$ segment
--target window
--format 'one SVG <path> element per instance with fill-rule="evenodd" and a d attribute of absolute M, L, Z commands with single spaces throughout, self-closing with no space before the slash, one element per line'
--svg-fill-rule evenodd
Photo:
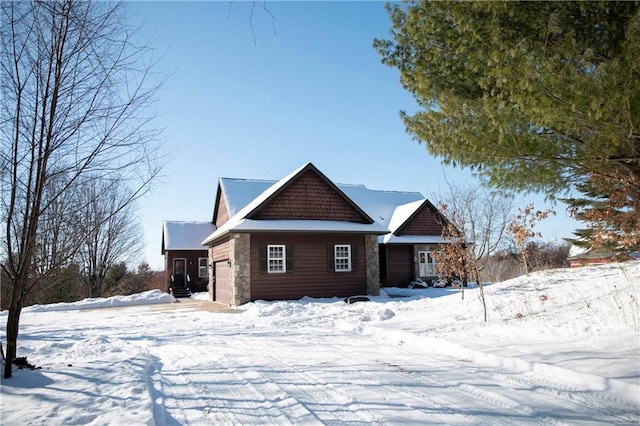
<path fill-rule="evenodd" d="M 334 245 L 334 267 L 336 272 L 347 272 L 351 271 L 351 245 Z"/>
<path fill-rule="evenodd" d="M 286 272 L 286 246 L 282 245 L 267 245 L 267 257 L 268 273 L 282 273 Z"/>
<path fill-rule="evenodd" d="M 198 277 L 201 278 L 207 278 L 208 276 L 208 258 L 198 258 L 198 266 L 199 264 L 198 271 Z"/>
<path fill-rule="evenodd" d="M 285 273 L 289 274 L 294 272 L 293 260 L 294 248 L 290 245 L 259 245 L 259 269 L 261 273 Z"/>
<path fill-rule="evenodd" d="M 439 275 L 439 271 L 438 270 L 436 260 L 434 254 L 436 253 L 430 251 L 426 253 L 427 255 L 426 263 L 427 275 L 433 275 L 431 276 Z"/>
<path fill-rule="evenodd" d="M 181 275 L 185 275 L 186 273 L 186 267 L 185 269 L 186 263 L 186 259 L 184 258 L 176 258 L 174 259 L 173 260 L 173 274 L 176 275 L 180 274 Z"/>

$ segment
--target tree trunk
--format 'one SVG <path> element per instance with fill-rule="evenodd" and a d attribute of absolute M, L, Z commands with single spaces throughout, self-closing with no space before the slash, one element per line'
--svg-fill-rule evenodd
<path fill-rule="evenodd" d="M 22 297 L 24 290 L 24 279 L 18 277 L 14 282 L 13 289 L 11 296 L 11 303 L 7 318 L 6 333 L 7 350 L 5 364 L 4 378 L 7 379 L 12 377 L 12 363 L 17 354 L 17 342 L 19 327 L 19 322 L 22 306 Z"/>

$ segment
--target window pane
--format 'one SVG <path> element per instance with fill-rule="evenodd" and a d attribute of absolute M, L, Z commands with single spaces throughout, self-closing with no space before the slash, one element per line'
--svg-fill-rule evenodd
<path fill-rule="evenodd" d="M 335 271 L 351 271 L 351 255 L 350 253 L 351 249 L 351 245 L 334 245 L 335 263 Z"/>
<path fill-rule="evenodd" d="M 198 275 L 200 278 L 204 278 L 208 276 L 208 269 L 207 265 L 208 261 L 208 258 L 199 258 L 198 261 L 199 268 L 198 271 Z"/>
<path fill-rule="evenodd" d="M 267 256 L 268 272 L 273 273 L 281 273 L 285 272 L 285 245 L 268 245 L 267 248 Z"/>

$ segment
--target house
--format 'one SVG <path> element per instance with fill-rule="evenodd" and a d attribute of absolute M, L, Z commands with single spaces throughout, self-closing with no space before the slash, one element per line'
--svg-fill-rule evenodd
<path fill-rule="evenodd" d="M 208 268 L 207 249 L 201 245 L 202 239 L 214 231 L 215 227 L 209 222 L 164 221 L 162 231 L 162 242 L 161 253 L 165 259 L 165 290 L 170 292 L 172 276 L 183 275 L 188 281 L 191 292 L 207 291 L 209 275 Z"/>
<path fill-rule="evenodd" d="M 585 266 L 594 266 L 606 264 L 618 261 L 626 261 L 638 258 L 638 252 L 621 252 L 617 253 L 606 248 L 594 249 L 584 247 L 576 245 L 572 245 L 569 251 L 568 260 L 571 268 L 577 268 Z"/>
<path fill-rule="evenodd" d="M 407 285 L 415 276 L 427 280 L 439 276 L 432 252 L 445 242 L 441 236 L 446 220 L 438 210 L 418 192 L 404 192 L 371 190 L 362 185 L 335 184 L 312 164 L 308 163 L 278 181 L 219 178 L 210 233 L 202 235 L 200 243 L 207 248 L 209 291 L 212 299 L 233 306 L 256 300 L 297 299 L 303 297 L 344 297 L 364 294 L 377 295 L 381 285 Z M 167 258 L 177 258 L 163 245 L 163 252 Z M 195 225 L 187 225 L 182 230 L 195 232 Z"/>

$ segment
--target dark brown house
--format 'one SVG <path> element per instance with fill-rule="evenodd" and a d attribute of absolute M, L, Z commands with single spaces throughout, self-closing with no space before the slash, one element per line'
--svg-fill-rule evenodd
<path fill-rule="evenodd" d="M 254 300 L 297 299 L 303 297 L 343 297 L 357 295 L 378 295 L 380 286 L 405 285 L 418 276 L 426 281 L 438 277 L 438 269 L 432 254 L 444 241 L 441 236 L 445 218 L 421 193 L 371 190 L 362 185 L 335 184 L 312 164 L 308 163 L 279 181 L 219 178 L 212 222 L 164 222 L 162 244 L 168 288 L 171 275 L 187 274 L 192 291 L 209 291 L 211 299 L 234 307 Z"/>
<path fill-rule="evenodd" d="M 295 299 L 303 297 L 341 297 L 364 294 L 377 295 L 381 285 L 405 285 L 418 276 L 428 280 L 438 275 L 432 252 L 443 242 L 441 236 L 444 219 L 434 206 L 419 193 L 371 190 L 361 185 L 339 185 L 332 182 L 310 162 L 279 181 L 270 181 L 220 178 L 212 221 L 216 229 L 201 242 L 208 247 L 210 294 L 213 300 L 234 306 L 255 300 Z"/>

